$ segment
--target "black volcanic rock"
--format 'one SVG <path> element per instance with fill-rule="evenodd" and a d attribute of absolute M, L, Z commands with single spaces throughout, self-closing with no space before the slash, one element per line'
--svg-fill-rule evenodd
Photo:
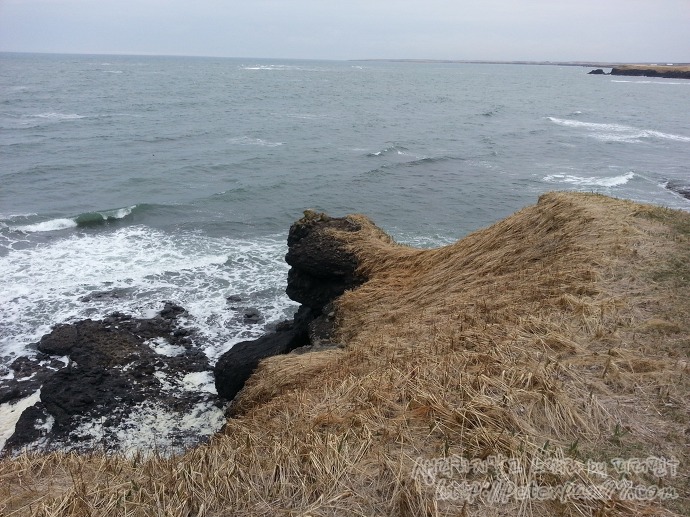
<path fill-rule="evenodd" d="M 281 325 L 277 331 L 263 336 L 254 340 L 244 341 L 236 344 L 218 360 L 214 368 L 215 384 L 219 396 L 229 400 L 233 399 L 242 388 L 247 380 L 255 370 L 261 360 L 267 357 L 287 353 L 293 349 L 308 343 L 306 332 L 301 328 L 297 328 L 293 325 Z"/>
<path fill-rule="evenodd" d="M 291 226 L 288 237 L 288 252 L 285 258 L 290 267 L 286 292 L 291 299 L 302 304 L 292 321 L 279 324 L 274 332 L 255 340 L 238 343 L 220 357 L 214 369 L 216 389 L 220 397 L 232 399 L 242 388 L 262 359 L 275 355 L 287 353 L 295 349 L 317 345 L 322 346 L 330 343 L 334 333 L 334 309 L 330 304 L 347 290 L 357 287 L 367 280 L 357 273 L 358 261 L 355 255 L 347 249 L 346 243 L 335 237 L 331 230 L 354 232 L 361 230 L 359 225 L 347 218 L 335 218 L 308 210 L 303 217 Z"/>
<path fill-rule="evenodd" d="M 662 66 L 657 68 L 649 67 L 642 67 L 626 66 L 624 67 L 616 67 L 612 68 L 611 75 L 620 76 L 653 77 L 661 78 L 684 79 L 690 79 L 690 70 L 683 70 L 671 67 L 664 67 Z"/>
<path fill-rule="evenodd" d="M 605 71 L 602 69 L 596 69 L 589 72 L 589 75 L 607 75 Z"/>
<path fill-rule="evenodd" d="M 291 299 L 309 307 L 318 315 L 324 306 L 348 290 L 361 285 L 366 279 L 357 274 L 358 263 L 354 254 L 346 248 L 345 244 L 328 232 L 332 229 L 354 233 L 361 229 L 358 225 L 346 218 L 331 218 L 326 215 L 307 211 L 304 217 L 292 225 L 288 237 L 288 252 L 284 260 L 292 267 L 288 274 L 288 286 L 286 292 Z"/>
<path fill-rule="evenodd" d="M 187 374 L 212 370 L 206 356 L 192 344 L 188 330 L 178 328 L 176 318 L 185 309 L 167 302 L 160 314 L 150 319 L 137 319 L 124 314 L 114 313 L 101 321 L 85 320 L 70 324 L 58 325 L 38 343 L 40 363 L 28 358 L 19 358 L 13 364 L 16 379 L 0 391 L 3 399 L 27 394 L 20 378 L 33 370 L 38 370 L 34 377 L 41 383 L 32 385 L 33 391 L 41 387 L 40 402 L 22 414 L 13 435 L 6 444 L 4 451 L 15 451 L 36 441 L 38 436 L 48 449 L 51 443 L 63 444 L 82 440 L 86 450 L 94 446 L 89 435 L 75 436 L 75 430 L 82 424 L 95 421 L 103 422 L 104 427 L 115 427 L 127 419 L 131 412 L 145 402 L 176 410 L 191 409 L 199 400 L 199 392 L 171 393 L 163 389 L 161 379 L 167 376 L 182 378 Z M 40 370 L 40 366 L 48 361 L 50 355 L 68 357 L 68 364 L 57 371 Z M 175 353 L 157 353 L 155 342 L 172 349 Z M 50 420 L 51 426 L 43 425 Z"/>

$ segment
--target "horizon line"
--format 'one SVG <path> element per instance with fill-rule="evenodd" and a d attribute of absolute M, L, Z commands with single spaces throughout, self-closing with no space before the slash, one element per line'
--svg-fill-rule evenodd
<path fill-rule="evenodd" d="M 415 58 L 325 58 L 240 56 L 219 55 L 160 53 L 151 52 L 105 51 L 96 52 L 56 51 L 38 51 L 4 50 L 0 49 L 0 53 L 7 54 L 71 55 L 88 56 L 154 57 L 175 57 L 229 59 L 253 59 L 268 60 L 272 59 L 302 61 L 327 61 L 350 62 L 389 62 L 467 64 L 522 64 L 545 65 L 594 66 L 609 67 L 619 65 L 690 65 L 690 62 L 686 63 L 667 60 L 647 61 L 615 61 L 593 60 L 556 60 L 534 59 L 461 59 Z"/>

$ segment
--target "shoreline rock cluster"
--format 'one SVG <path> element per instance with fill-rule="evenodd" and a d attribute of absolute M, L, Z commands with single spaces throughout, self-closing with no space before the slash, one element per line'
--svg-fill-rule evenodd
<path fill-rule="evenodd" d="M 97 447 L 108 449 L 117 442 L 116 433 L 122 430 L 131 414 L 143 403 L 155 404 L 179 413 L 192 412 L 198 404 L 213 403 L 212 395 L 206 391 L 165 389 L 166 378 L 181 379 L 188 375 L 209 372 L 211 368 L 205 354 L 193 344 L 193 333 L 177 325 L 177 317 L 186 311 L 178 305 L 167 302 L 158 315 L 149 319 L 140 319 L 116 312 L 99 321 L 88 319 L 69 324 L 57 325 L 36 344 L 38 353 L 35 359 L 24 357 L 14 362 L 15 378 L 11 383 L 17 396 L 40 390 L 40 400 L 23 412 L 4 448 L 7 453 L 27 448 L 86 450 Z M 29 376 L 18 374 L 15 364 L 20 361 Z M 99 422 L 100 430 L 94 433 L 91 422 Z M 188 436 L 178 436 L 182 443 L 195 439 Z"/>
<path fill-rule="evenodd" d="M 339 345 L 333 342 L 335 315 L 332 302 L 345 291 L 362 284 L 366 279 L 357 274 L 358 260 L 329 230 L 358 231 L 360 226 L 346 218 L 335 218 L 308 210 L 303 217 L 291 226 L 288 236 L 288 252 L 285 259 L 291 267 L 288 276 L 287 295 L 301 305 L 291 321 L 284 321 L 276 325 L 275 330 L 257 339 L 237 343 L 212 366 L 205 355 L 194 343 L 194 331 L 181 327 L 176 320 L 186 309 L 169 301 L 159 314 L 149 319 L 134 318 L 117 312 L 100 321 L 88 319 L 55 327 L 36 344 L 36 354 L 31 357 L 19 357 L 12 365 L 15 379 L 0 381 L 0 403 L 14 402 L 40 390 L 40 400 L 22 413 L 2 452 L 9 455 L 25 448 L 48 450 L 62 449 L 69 450 L 118 449 L 118 435 L 128 424 L 128 419 L 143 403 L 181 414 L 200 413 L 200 405 L 227 406 L 242 388 L 263 358 L 291 352 L 300 353 Z M 190 375 L 212 373 L 217 395 L 207 389 L 187 390 L 172 388 L 167 379 L 182 379 Z M 180 431 L 173 446 L 189 445 L 201 441 L 202 437 Z M 88 422 L 98 422 L 99 431 L 95 432 Z M 247 324 L 256 323 L 252 318 L 245 318 Z"/>
<path fill-rule="evenodd" d="M 602 68 L 595 69 L 589 72 L 589 75 L 602 75 L 625 76 L 648 77 L 678 79 L 690 79 L 690 69 L 687 67 L 661 66 L 630 66 L 626 65 L 612 68 L 610 73 L 606 73 Z"/>

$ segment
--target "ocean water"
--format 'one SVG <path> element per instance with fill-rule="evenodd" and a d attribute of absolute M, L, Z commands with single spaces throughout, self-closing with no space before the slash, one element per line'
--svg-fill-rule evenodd
<path fill-rule="evenodd" d="M 238 341 L 262 334 L 268 325 L 291 315 L 296 306 L 284 295 L 287 267 L 283 260 L 288 227 L 308 207 L 333 214 L 364 213 L 401 242 L 424 247 L 443 245 L 507 216 L 551 190 L 592 191 L 690 211 L 690 201 L 666 187 L 690 184 L 690 123 L 684 108 L 690 100 L 690 81 L 586 75 L 587 69 L 576 67 L 416 63 L 302 61 L 169 57 L 0 54 L 0 379 L 13 376 L 8 366 L 15 357 L 33 354 L 31 346 L 56 323 L 102 317 L 116 310 L 139 316 L 151 316 L 169 299 L 189 309 L 185 324 L 198 330 L 197 343 L 213 361 Z M 225 299 L 231 294 L 242 297 L 241 305 L 258 309 L 263 317 L 258 324 L 247 324 Z"/>

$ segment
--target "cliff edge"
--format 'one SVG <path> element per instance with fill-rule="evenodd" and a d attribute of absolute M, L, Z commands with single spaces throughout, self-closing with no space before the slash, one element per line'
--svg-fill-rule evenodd
<path fill-rule="evenodd" d="M 309 234 L 335 257 L 342 277 L 356 280 L 318 310 L 332 319 L 330 342 L 340 345 L 306 353 L 288 353 L 263 359 L 236 398 L 238 413 L 211 442 L 173 458 L 63 455 L 27 456 L 0 461 L 0 508 L 14 515 L 253 515 L 388 515 L 393 516 L 492 515 L 686 515 L 690 469 L 689 356 L 690 214 L 591 194 L 553 193 L 542 195 L 538 203 L 446 247 L 424 251 L 395 243 L 365 216 L 352 215 L 324 227 L 325 215 L 310 213 L 292 244 Z M 295 259 L 293 265 L 314 281 L 322 264 Z"/>
<path fill-rule="evenodd" d="M 690 79 L 690 66 L 660 65 L 620 65 L 622 66 L 613 67 L 610 75 L 625 76 L 637 76 L 681 79 Z"/>

